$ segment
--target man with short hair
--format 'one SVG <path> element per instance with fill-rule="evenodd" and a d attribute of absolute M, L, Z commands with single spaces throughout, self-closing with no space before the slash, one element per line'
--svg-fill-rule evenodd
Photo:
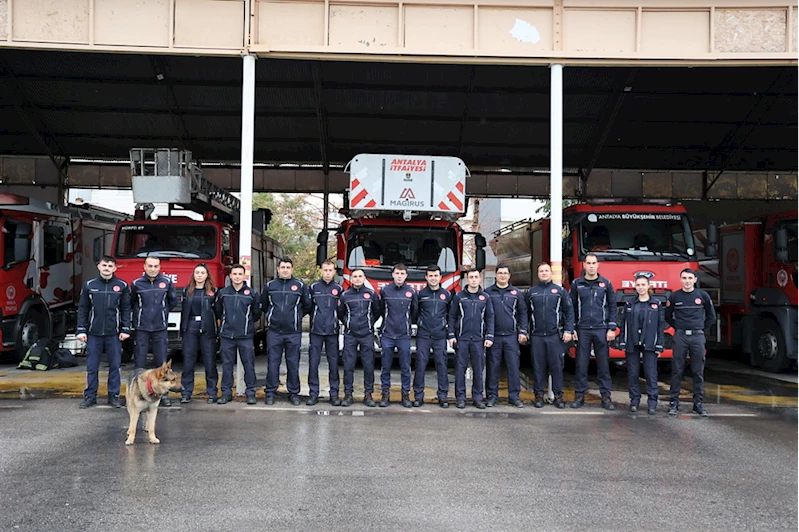
<path fill-rule="evenodd" d="M 466 407 L 466 382 L 465 378 L 467 367 L 471 364 L 473 377 L 472 392 L 473 405 L 479 409 L 485 409 L 486 405 L 483 401 L 483 367 L 486 348 L 493 344 L 494 332 L 494 311 L 488 295 L 480 287 L 480 273 L 475 267 L 466 272 L 467 287 L 453 297 L 450 307 L 448 319 L 448 341 L 450 346 L 456 346 L 456 377 L 455 381 L 456 407 L 462 409 Z"/>
<path fill-rule="evenodd" d="M 135 331 L 135 342 L 134 361 L 135 371 L 145 370 L 149 347 L 152 342 L 153 367 L 159 367 L 167 360 L 168 350 L 168 338 L 167 334 L 169 313 L 177 305 L 178 301 L 176 290 L 170 278 L 160 272 L 161 262 L 160 258 L 156 256 L 147 256 L 144 262 L 144 274 L 131 283 L 131 294 L 133 317 L 133 327 Z M 162 396 L 160 406 L 168 407 L 172 404 L 167 393 Z"/>
<path fill-rule="evenodd" d="M 88 280 L 83 286 L 78 307 L 77 340 L 87 343 L 86 354 L 87 385 L 79 408 L 88 408 L 96 404 L 99 366 L 102 353 L 106 353 L 109 365 L 108 380 L 108 404 L 115 408 L 121 407 L 120 390 L 121 342 L 129 338 L 131 327 L 130 291 L 127 283 L 115 276 L 116 262 L 113 257 L 103 256 L 97 265 L 99 276 Z"/>
<path fill-rule="evenodd" d="M 359 353 L 361 358 L 364 374 L 364 404 L 368 407 L 376 407 L 373 397 L 374 387 L 374 325 L 378 318 L 380 309 L 377 293 L 365 286 L 365 272 L 359 268 L 354 268 L 350 274 L 351 286 L 342 294 L 338 301 L 337 314 L 343 326 L 344 343 L 342 353 L 344 365 L 343 379 L 344 385 L 344 399 L 340 406 L 348 407 L 353 404 L 354 374 L 356 361 Z"/>
<path fill-rule="evenodd" d="M 671 293 L 667 302 L 665 312 L 665 320 L 674 330 L 672 368 L 670 384 L 670 396 L 669 415 L 678 415 L 679 396 L 686 358 L 690 356 L 690 361 L 693 384 L 693 411 L 703 417 L 707 417 L 708 413 L 703 405 L 705 349 L 705 337 L 704 330 L 710 328 L 717 320 L 712 300 L 705 290 L 696 288 L 697 274 L 688 267 L 680 272 L 680 280 L 682 288 Z"/>
<path fill-rule="evenodd" d="M 324 344 L 329 371 L 329 394 L 331 406 L 340 406 L 341 402 L 339 398 L 338 347 L 338 341 L 339 323 L 336 315 L 339 298 L 343 290 L 341 286 L 333 280 L 336 272 L 335 264 L 330 260 L 325 260 L 321 265 L 321 279 L 311 284 L 309 289 L 311 300 L 311 317 L 309 337 L 309 368 L 308 381 L 310 392 L 306 404 L 310 406 L 317 404 L 320 389 L 318 368 L 321 360 L 321 352 Z"/>
<path fill-rule="evenodd" d="M 495 271 L 496 283 L 484 290 L 490 297 L 494 312 L 494 343 L 487 349 L 486 380 L 485 390 L 487 398 L 486 407 L 493 407 L 498 400 L 500 367 L 504 358 L 507 371 L 508 403 L 518 408 L 522 408 L 523 404 L 519 396 L 521 389 L 519 369 L 519 343 L 527 342 L 527 309 L 522 291 L 510 284 L 510 272 L 507 264 L 497 264 Z"/>
<path fill-rule="evenodd" d="M 413 407 L 419 407 L 424 403 L 425 373 L 431 350 L 432 349 L 437 376 L 437 395 L 439 406 L 444 409 L 449 407 L 448 398 L 449 384 L 447 372 L 447 331 L 449 306 L 452 299 L 452 293 L 441 286 L 441 271 L 439 266 L 433 264 L 427 268 L 425 277 L 428 285 L 419 292 L 419 309 L 417 321 L 416 350 L 416 365 L 413 385 L 414 391 Z"/>
<path fill-rule="evenodd" d="M 575 338 L 577 342 L 575 369 L 575 397 L 571 405 L 572 409 L 583 407 L 587 389 L 588 369 L 592 347 L 595 355 L 602 408 L 609 410 L 616 410 L 610 398 L 612 387 L 609 362 L 609 343 L 615 338 L 617 309 L 614 289 L 610 281 L 598 274 L 598 256 L 590 252 L 585 255 L 583 266 L 584 271 L 582 276 L 573 281 L 570 293 L 575 312 L 576 328 Z"/>
<path fill-rule="evenodd" d="M 286 386 L 289 394 L 289 401 L 296 406 L 301 404 L 299 396 L 300 392 L 299 367 L 303 316 L 311 311 L 311 298 L 307 285 L 293 276 L 293 261 L 287 257 L 279 258 L 278 277 L 266 283 L 261 298 L 261 306 L 267 322 L 267 347 L 268 365 L 265 390 L 266 396 L 265 401 L 268 406 L 274 404 L 275 396 L 278 387 L 281 361 L 285 352 L 287 372 Z"/>
<path fill-rule="evenodd" d="M 237 353 L 240 357 L 244 372 L 245 390 L 247 404 L 252 405 L 256 404 L 256 377 L 254 363 L 254 337 L 255 323 L 261 314 L 257 291 L 248 286 L 245 280 L 245 268 L 240 264 L 234 264 L 231 268 L 229 276 L 230 284 L 218 291 L 214 305 L 215 314 L 221 322 L 219 330 L 220 347 L 223 369 L 221 388 L 221 398 L 216 402 L 222 406 L 233 399 L 233 369 Z"/>
<path fill-rule="evenodd" d="M 381 345 L 382 349 L 381 358 L 381 396 L 380 407 L 386 407 L 390 404 L 391 371 L 394 349 L 398 351 L 401 374 L 402 407 L 410 408 L 412 404 L 410 400 L 411 374 L 411 331 L 412 323 L 417 319 L 418 309 L 418 296 L 415 290 L 405 283 L 407 276 L 407 267 L 401 263 L 397 263 L 392 270 L 393 282 L 381 288 L 379 297 L 381 313 L 383 320 L 380 329 Z"/>

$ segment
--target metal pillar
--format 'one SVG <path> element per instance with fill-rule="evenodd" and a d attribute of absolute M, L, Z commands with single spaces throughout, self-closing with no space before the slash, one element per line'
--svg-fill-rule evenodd
<path fill-rule="evenodd" d="M 245 267 L 245 281 L 250 282 L 252 241 L 253 168 L 254 142 L 255 86 L 255 75 L 256 55 L 243 55 L 242 113 L 241 168 L 241 204 L 239 250 L 239 263 Z M 236 395 L 243 395 L 245 391 L 243 368 L 240 357 L 237 357 L 236 380 Z"/>
<path fill-rule="evenodd" d="M 562 189 L 563 171 L 563 65 L 559 64 L 550 65 L 551 77 L 550 159 L 550 188 L 551 192 L 550 203 L 551 207 L 550 250 L 552 273 L 552 281 L 562 286 L 562 215 L 563 193 Z M 554 394 L 552 390 L 552 380 L 550 375 L 547 398 L 554 399 Z"/>

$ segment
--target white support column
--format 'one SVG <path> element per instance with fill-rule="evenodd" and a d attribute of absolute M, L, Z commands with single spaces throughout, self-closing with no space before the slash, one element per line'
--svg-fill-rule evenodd
<path fill-rule="evenodd" d="M 251 267 L 252 239 L 253 170 L 254 140 L 255 86 L 255 75 L 256 55 L 243 55 L 242 113 L 241 164 L 241 201 L 240 224 L 239 253 L 239 263 L 245 267 L 245 281 L 252 285 L 250 277 Z M 245 391 L 243 368 L 240 357 L 237 357 L 236 380 L 236 395 L 243 395 Z"/>
<path fill-rule="evenodd" d="M 550 253 L 552 272 L 552 281 L 557 284 L 562 285 L 562 207 L 563 195 L 562 186 L 563 164 L 563 65 L 559 64 L 550 65 L 551 77 L 550 168 L 551 211 L 550 242 Z M 555 398 L 552 389 L 552 381 L 550 376 L 547 396 L 551 400 Z"/>

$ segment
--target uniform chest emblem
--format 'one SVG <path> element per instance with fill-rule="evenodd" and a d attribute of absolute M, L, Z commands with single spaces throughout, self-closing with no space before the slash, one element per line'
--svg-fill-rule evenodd
<path fill-rule="evenodd" d="M 412 293 L 409 291 L 407 292 L 405 292 L 405 297 L 409 298 L 412 297 Z"/>
<path fill-rule="evenodd" d="M 440 296 L 439 296 L 441 300 L 446 300 L 446 295 L 444 294 L 440 294 Z"/>
<path fill-rule="evenodd" d="M 701 298 L 695 298 L 694 302 L 696 303 L 694 304 L 700 305 L 702 302 Z"/>
<path fill-rule="evenodd" d="M 338 290 L 333 288 L 331 292 L 333 296 L 337 296 L 338 294 Z"/>
<path fill-rule="evenodd" d="M 164 289 L 166 288 L 166 283 L 162 282 L 159 283 L 159 288 Z"/>
<path fill-rule="evenodd" d="M 557 294 L 558 292 L 558 290 L 554 288 L 552 288 L 551 291 L 552 294 Z"/>
<path fill-rule="evenodd" d="M 480 295 L 479 298 L 480 301 L 484 301 L 485 299 L 486 298 L 482 295 Z"/>
<path fill-rule="evenodd" d="M 371 297 L 369 293 L 364 293 L 363 296 L 364 299 L 370 299 L 370 297 Z"/>
<path fill-rule="evenodd" d="M 249 295 L 250 293 L 250 291 L 249 290 L 245 290 L 244 293 L 245 295 Z"/>
<path fill-rule="evenodd" d="M 603 282 L 601 282 L 598 284 L 600 288 L 605 288 L 605 283 Z"/>
<path fill-rule="evenodd" d="M 651 304 L 651 308 L 653 309 L 657 309 L 658 307 L 658 305 L 656 304 Z"/>
<path fill-rule="evenodd" d="M 510 290 L 510 294 L 515 296 L 517 294 L 516 290 L 512 290 L 511 292 Z"/>
<path fill-rule="evenodd" d="M 292 291 L 297 291 L 298 289 L 297 285 L 292 285 L 291 288 Z"/>
<path fill-rule="evenodd" d="M 121 288 L 118 286 L 113 286 L 112 290 L 115 292 L 120 292 Z"/>

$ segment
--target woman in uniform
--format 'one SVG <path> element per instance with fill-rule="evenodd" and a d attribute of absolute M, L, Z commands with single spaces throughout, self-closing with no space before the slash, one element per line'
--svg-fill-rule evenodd
<path fill-rule="evenodd" d="M 213 307 L 216 294 L 216 288 L 207 267 L 203 262 L 195 267 L 192 278 L 182 294 L 181 324 L 180 328 L 184 363 L 181 381 L 183 388 L 181 403 L 189 403 L 194 389 L 194 373 L 198 349 L 201 353 L 205 369 L 206 386 L 209 404 L 217 402 L 217 393 L 218 373 L 216 363 L 217 339 L 217 323 Z"/>

